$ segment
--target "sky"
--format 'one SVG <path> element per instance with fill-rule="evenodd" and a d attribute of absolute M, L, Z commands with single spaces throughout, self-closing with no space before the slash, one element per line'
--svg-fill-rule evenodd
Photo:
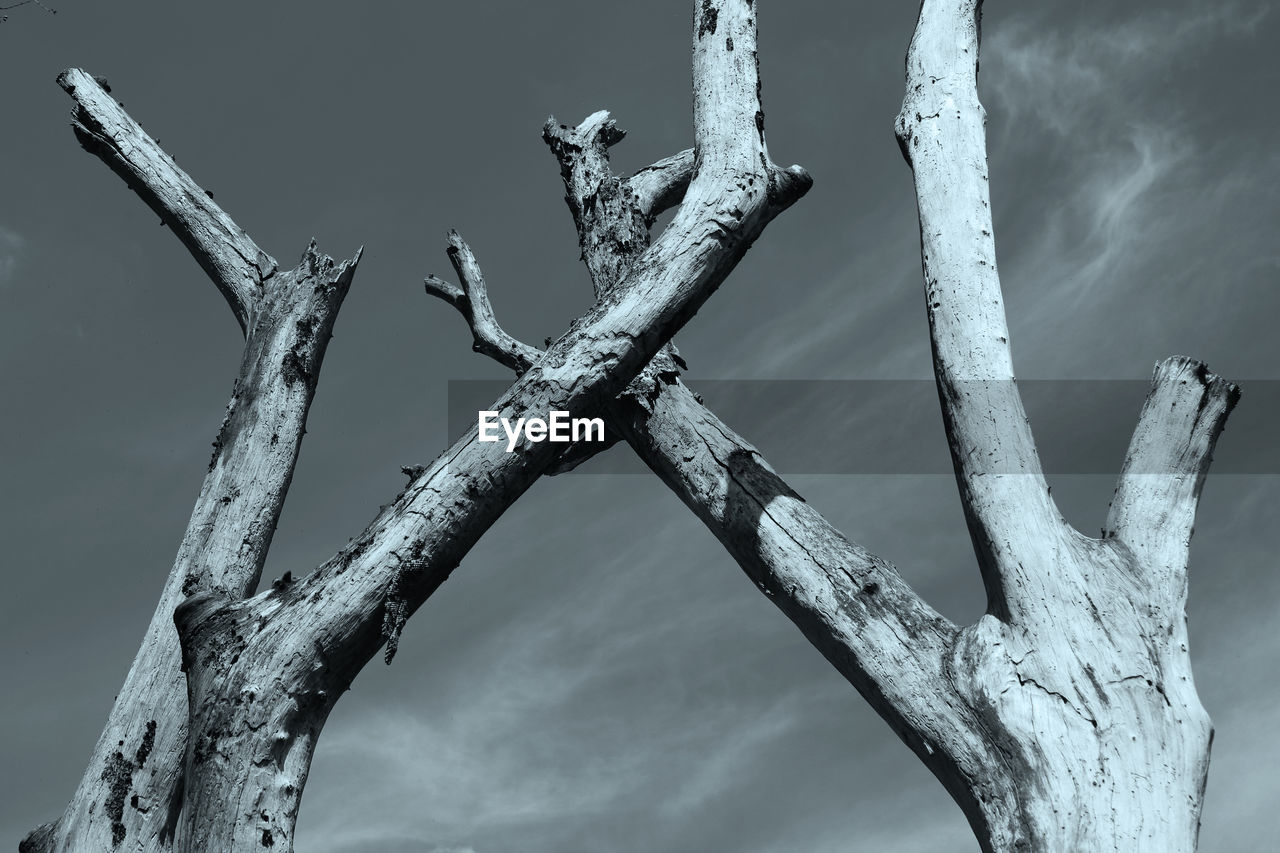
<path fill-rule="evenodd" d="M 73 65 L 107 77 L 125 107 L 266 250 L 290 267 L 313 236 L 335 258 L 366 250 L 330 344 L 296 475 L 264 577 L 307 571 L 353 537 L 404 483 L 399 467 L 431 460 L 450 440 L 450 388 L 509 375 L 470 351 L 469 333 L 453 310 L 422 295 L 423 275 L 447 272 L 445 231 L 456 226 L 475 250 L 505 328 L 530 343 L 559 335 L 591 299 L 556 165 L 539 136 L 548 113 L 573 123 L 604 107 L 630 132 L 613 157 L 625 173 L 690 145 L 689 3 L 550 0 L 540 3 L 62 3 L 54 16 L 32 5 L 10 10 L 0 32 L 0 533 L 6 543 L 0 621 L 0 850 L 64 808 L 151 614 L 199 486 L 239 361 L 240 332 L 217 291 L 158 219 L 73 138 L 57 72 Z M 320 739 L 297 828 L 298 849 L 320 853 L 501 853 L 505 851 L 976 851 L 960 811 L 912 754 L 749 581 L 697 520 L 618 446 L 574 475 L 542 480 L 495 525 L 407 627 L 393 666 L 371 663 L 336 707 Z M 1280 86 L 1280 15 L 1262 0 L 1049 3 L 987 2 L 979 91 L 987 110 L 992 202 L 1016 371 L 1029 382 L 1028 404 L 1059 507 L 1085 533 L 1099 528 L 1151 365 L 1175 353 L 1196 357 L 1243 386 L 1244 397 L 1219 444 L 1220 473 L 1209 477 L 1193 541 L 1189 619 L 1197 688 L 1216 725 L 1201 850 L 1262 849 L 1279 834 L 1280 682 L 1279 464 L 1267 438 L 1280 402 L 1277 124 L 1263 94 Z M 769 150 L 778 163 L 802 163 L 816 178 L 812 192 L 770 226 L 738 269 L 677 338 L 693 385 L 844 533 L 893 562 L 934 606 L 965 623 L 985 607 L 933 400 L 912 184 L 892 134 L 916 4 L 761 3 L 760 55 Z M 850 453 L 874 441 L 880 465 Z"/>

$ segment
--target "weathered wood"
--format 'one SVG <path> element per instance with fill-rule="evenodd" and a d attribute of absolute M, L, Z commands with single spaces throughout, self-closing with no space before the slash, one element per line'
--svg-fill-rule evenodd
<path fill-rule="evenodd" d="M 518 364 L 525 365 L 518 371 L 523 372 L 542 353 L 520 343 L 506 334 L 494 317 L 485 282 L 478 263 L 471 249 L 455 230 L 448 234 L 449 247 L 447 254 L 462 284 L 461 288 L 435 276 L 428 276 L 425 281 L 426 292 L 451 304 L 465 315 L 474 337 L 473 349 L 513 369 Z"/>
<path fill-rule="evenodd" d="M 191 722 L 183 806 L 175 844 L 182 851 L 260 846 L 291 850 L 295 816 L 315 740 L 333 703 L 355 675 L 385 642 L 392 650 L 402 624 L 448 576 L 478 538 L 556 458 L 557 448 L 547 443 L 527 445 L 512 453 L 470 435 L 460 440 L 411 483 L 350 546 L 313 573 L 241 602 L 214 593 L 191 598 L 176 614 L 190 693 Z M 588 414 L 619 393 L 719 285 L 770 219 L 809 189 L 809 177 L 797 167 L 781 171 L 769 163 L 756 117 L 760 112 L 755 61 L 755 11 L 747 0 L 705 0 L 698 6 L 693 65 L 697 173 L 672 224 L 614 288 L 555 342 L 492 408 L 510 416 L 559 410 Z M 704 39 L 711 20 L 720 35 Z"/>
<path fill-rule="evenodd" d="M 724 543 L 746 572 L 860 691 L 938 776 L 963 808 L 985 850 L 1192 850 L 1195 846 L 1212 728 L 1192 686 L 1184 613 L 1187 538 L 1212 449 L 1239 391 L 1195 362 L 1179 358 L 1160 363 L 1118 487 L 1105 540 L 1088 539 L 1065 524 L 1049 496 L 1014 380 L 994 255 L 981 110 L 976 97 L 977 3 L 925 3 L 909 60 L 908 93 L 898 128 L 903 149 L 916 171 L 929 316 L 944 417 L 977 556 L 990 592 L 990 614 L 959 632 L 930 612 L 886 564 L 843 539 L 772 472 L 756 451 L 721 424 L 679 382 L 610 404 L 610 422 Z M 618 242 L 585 237 L 584 251 L 618 252 Z M 578 215 L 590 192 L 573 208 L 581 228 L 599 228 L 592 216 Z M 606 263 L 588 258 L 589 269 L 627 268 L 617 256 Z"/>
<path fill-rule="evenodd" d="M 978 51 L 976 2 L 925 3 L 907 58 L 907 93 L 896 126 L 899 143 L 914 172 L 920 220 L 927 311 L 945 425 L 966 514 L 993 612 L 1003 618 L 1039 601 L 1039 582 L 1018 568 L 1027 562 L 1021 543 L 1040 543 L 1069 535 L 1048 491 L 1016 383 L 996 263 L 985 150 L 985 114 L 978 100 L 974 79 Z"/>
<path fill-rule="evenodd" d="M 277 262 L 257 245 L 172 158 L 125 112 L 123 108 L 88 72 L 72 68 L 59 75 L 58 84 L 76 101 L 72 127 L 83 147 L 100 158 L 127 183 L 178 236 L 221 291 L 234 312 L 242 330 L 247 334 L 251 312 L 261 296 L 263 282 L 277 270 Z"/>
<path fill-rule="evenodd" d="M 774 472 L 756 449 L 724 424 L 675 376 L 645 372 L 604 408 L 610 428 L 623 435 L 644 462 L 703 520 L 753 581 L 864 696 L 961 801 L 989 795 L 988 767 L 1004 758 L 983 735 L 981 717 L 963 702 L 949 679 L 949 661 L 959 630 L 914 593 L 890 564 L 848 541 Z M 557 134 L 574 142 L 550 145 L 560 162 L 584 255 L 597 293 L 608 293 L 615 283 L 609 276 L 623 274 L 644 251 L 648 236 L 630 240 L 604 239 L 640 219 L 652 222 L 652 211 L 640 208 L 642 197 L 609 172 L 607 149 L 619 136 L 601 132 L 601 114 L 595 114 L 577 128 L 558 127 Z M 504 342 L 476 348 L 519 372 L 534 364 L 540 354 L 491 323 L 494 311 L 458 305 L 465 318 L 477 314 L 489 319 L 474 335 Z M 469 291 L 464 298 L 488 300 L 484 291 Z M 631 210 L 613 203 L 616 198 L 630 199 Z"/>
<path fill-rule="evenodd" d="M 1186 595 L 1188 551 L 1198 502 L 1212 457 L 1212 449 L 1226 416 L 1239 399 L 1239 390 L 1208 372 L 1203 364 L 1186 358 L 1172 358 L 1156 366 L 1152 390 L 1142 409 L 1109 510 L 1103 536 L 1133 550 L 1144 567 L 1143 576 L 1155 596 L 1169 596 L 1168 603 L 1178 608 Z"/>
<path fill-rule="evenodd" d="M 950 678 L 967 705 L 980 715 L 986 739 L 1005 759 L 991 768 L 989 795 L 960 800 L 985 849 L 1189 851 L 1195 849 L 1212 729 L 1193 687 L 1185 624 L 1186 541 L 1212 448 L 1239 392 L 1199 364 L 1178 358 L 1159 365 L 1111 512 L 1112 535 L 1100 540 L 1083 536 L 1064 522 L 1048 493 L 1014 378 L 996 264 L 982 108 L 976 90 L 981 0 L 924 0 L 908 54 L 906 95 L 896 128 L 900 146 L 913 171 L 920 222 L 926 301 L 942 410 L 963 504 L 989 597 L 988 615 L 962 631 L 952 655 Z"/>
<path fill-rule="evenodd" d="M 149 851 L 166 849 L 176 818 L 187 729 L 186 687 L 172 613 L 189 595 L 214 590 L 239 598 L 255 590 L 289 486 L 328 341 L 360 256 L 338 265 L 310 244 L 297 267 L 283 272 L 120 107 L 88 73 L 71 68 L 58 79 L 76 102 L 73 127 L 85 148 L 103 159 L 168 223 L 223 292 L 247 334 L 241 364 L 199 496 L 147 631 L 72 800 L 56 823 L 32 833 L 24 843 L 25 851 L 110 850 L 127 842 L 130 850 Z"/>
<path fill-rule="evenodd" d="M 962 803 L 991 795 L 986 770 L 1003 757 L 982 734 L 981 720 L 957 693 L 949 677 L 949 661 L 959 630 L 920 598 L 889 563 L 848 540 L 777 475 L 757 450 L 716 417 L 679 378 L 643 375 L 607 407 L 608 423 L 623 436 L 646 464 L 684 501 L 718 538 L 757 587 L 790 618 L 825 657 L 858 690 Z M 596 199 L 613 195 L 598 189 L 600 183 L 614 181 L 607 165 L 608 137 L 577 136 L 595 149 L 590 157 L 574 156 L 574 150 L 551 146 L 560 161 L 578 231 L 610 233 L 618 226 L 608 221 L 616 214 L 625 223 L 635 220 L 635 210 L 617 214 L 601 209 Z M 598 293 L 613 285 L 594 271 L 625 270 L 644 246 L 580 233 L 580 241 Z M 627 192 L 638 209 L 646 196 Z M 591 259 L 590 253 L 611 253 L 612 260 Z M 652 222 L 652 211 L 640 209 L 643 219 Z"/>
<path fill-rule="evenodd" d="M 898 125 L 901 145 L 916 173 L 928 310 L 943 412 L 976 553 L 991 595 L 989 615 L 959 632 L 927 608 L 887 564 L 846 541 L 780 480 L 754 450 L 719 422 L 678 380 L 624 395 L 609 405 L 610 422 L 720 539 L 756 583 L 860 691 L 949 788 L 986 850 L 1194 849 L 1212 731 L 1192 685 L 1185 624 L 1187 542 L 1212 449 L 1239 391 L 1192 360 L 1177 358 L 1159 364 L 1124 467 L 1103 540 L 1084 538 L 1062 520 L 1048 493 L 1014 379 L 994 254 L 981 111 L 976 95 L 978 4 L 925 2 L 908 63 L 908 93 Z M 637 219 L 634 209 L 616 215 L 595 201 L 595 186 L 609 182 L 603 136 L 592 157 L 559 155 L 589 270 L 626 270 L 630 244 L 606 237 Z"/>
<path fill-rule="evenodd" d="M 658 161 L 638 171 L 627 180 L 632 202 L 645 218 L 647 224 L 652 225 L 657 216 L 679 203 L 685 192 L 693 170 L 693 149 L 687 149 L 672 156 Z"/>

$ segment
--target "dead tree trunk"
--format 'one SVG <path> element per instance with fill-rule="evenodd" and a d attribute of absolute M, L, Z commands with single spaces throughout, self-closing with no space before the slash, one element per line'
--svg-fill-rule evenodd
<path fill-rule="evenodd" d="M 97 849 L 176 850 L 291 849 L 295 818 L 316 738 L 333 704 L 357 672 L 385 643 L 389 661 L 404 621 L 444 581 L 476 540 L 541 473 L 558 462 L 555 444 L 528 444 L 511 453 L 467 435 L 418 476 L 348 548 L 296 583 L 287 576 L 251 599 L 292 470 L 325 344 L 355 263 L 338 266 L 311 250 L 293 273 L 282 273 L 84 72 L 68 71 L 60 80 L 77 102 L 76 128 L 83 144 L 119 172 L 180 236 L 229 300 L 247 334 L 246 355 L 201 499 L 152 626 L 75 799 L 60 821 L 34 831 L 21 847 L 31 851 Z M 807 191 L 811 181 L 801 168 L 779 169 L 770 162 L 765 146 L 755 49 L 755 11 L 749 0 L 705 0 L 696 6 L 693 47 L 695 168 L 682 208 L 663 237 L 631 265 L 629 274 L 552 346 L 493 407 L 505 414 L 595 411 L 624 388 L 727 276 L 768 222 Z"/>
<path fill-rule="evenodd" d="M 1085 538 L 1062 519 L 1049 494 L 1014 379 L 995 257 L 982 108 L 976 93 L 981 0 L 924 0 L 907 59 L 907 92 L 897 123 L 898 140 L 915 176 L 928 315 L 943 414 L 965 511 L 989 599 L 989 615 L 962 632 L 950 651 L 948 678 L 1002 760 L 988 768 L 987 796 L 975 798 L 968 811 L 989 849 L 1093 849 L 1191 851 L 1196 846 L 1212 728 L 1194 689 L 1186 633 L 1187 558 L 1195 511 L 1214 445 L 1239 391 L 1192 361 L 1174 358 L 1158 366 L 1127 455 L 1102 539 Z"/>
<path fill-rule="evenodd" d="M 360 256 L 338 265 L 311 245 L 296 268 L 284 271 L 142 130 L 89 74 L 73 68 L 59 76 L 59 82 L 76 103 L 72 125 L 78 140 L 122 177 L 181 239 L 228 301 L 246 337 L 240 368 L 202 488 L 151 622 L 77 790 L 60 819 L 33 832 L 23 844 L 23 850 L 109 850 L 129 839 L 133 850 L 154 850 L 166 845 L 180 801 L 182 760 L 186 743 L 187 713 L 177 634 L 173 626 L 173 611 L 187 596 L 216 589 L 240 597 L 256 588 L 293 472 L 325 350 Z"/>
<path fill-rule="evenodd" d="M 1210 721 L 1195 695 L 1185 625 L 1187 553 L 1196 507 L 1215 444 L 1239 391 L 1197 362 L 1175 357 L 1157 365 L 1101 539 L 1081 535 L 1056 510 L 1042 472 L 1015 382 L 994 254 L 982 112 L 976 96 L 979 4 L 973 0 L 925 0 L 908 60 L 908 93 L 898 125 L 900 144 L 914 169 L 922 231 L 926 297 L 944 420 L 990 610 L 975 626 L 957 628 L 912 592 L 891 565 L 845 539 L 774 473 L 755 449 L 717 419 L 673 374 L 648 374 L 608 406 L 610 425 L 709 527 L 758 586 L 869 701 L 962 805 L 984 850 L 1094 850 L 1192 851 L 1195 849 L 1211 739 Z M 645 246 L 636 222 L 650 222 L 656 200 L 680 191 L 679 159 L 623 182 L 609 173 L 607 147 L 622 136 L 598 114 L 574 130 L 548 125 L 548 140 L 560 161 L 585 258 L 598 292 L 606 292 Z M 476 328 L 477 340 L 503 335 L 509 365 L 521 369 L 537 354 L 493 328 Z"/>

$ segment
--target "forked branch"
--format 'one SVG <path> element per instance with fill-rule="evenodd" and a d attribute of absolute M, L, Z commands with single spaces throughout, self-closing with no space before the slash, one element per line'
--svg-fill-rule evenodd
<path fill-rule="evenodd" d="M 295 269 L 283 270 L 157 145 L 91 75 L 70 68 L 58 80 L 75 101 L 73 128 L 82 145 L 120 175 L 181 239 L 227 299 L 246 337 L 240 367 L 201 490 L 150 624 L 81 782 L 58 825 L 32 835 L 28 849 L 110 849 L 127 839 L 140 850 L 165 845 L 173 829 L 187 727 L 186 689 L 172 617 L 176 607 L 191 594 L 212 590 L 234 599 L 249 594 L 257 585 L 292 477 L 328 341 L 361 254 L 339 264 L 310 244 Z M 146 755 L 145 773 L 137 760 L 125 762 L 124 756 Z"/>
<path fill-rule="evenodd" d="M 1014 376 L 996 263 L 986 159 L 985 114 L 976 93 L 981 0 L 923 0 L 907 59 L 907 88 L 896 128 L 900 147 L 913 171 L 919 213 L 924 280 L 937 383 L 960 494 L 988 594 L 988 614 L 961 631 L 951 657 L 950 678 L 978 725 L 967 733 L 986 744 L 958 762 L 959 777 L 941 777 L 968 815 L 984 850 L 1065 849 L 1194 850 L 1213 730 L 1191 680 L 1185 612 L 1187 542 L 1197 499 L 1216 437 L 1235 399 L 1235 389 L 1195 362 L 1178 358 L 1160 365 L 1131 446 L 1103 540 L 1084 537 L 1064 522 L 1049 494 Z M 952 737 L 945 749 L 964 758 L 963 738 Z"/>
<path fill-rule="evenodd" d="M 1154 593 L 1170 602 L 1173 612 L 1180 610 L 1186 593 L 1188 550 L 1199 500 L 1217 440 L 1241 394 L 1237 386 L 1209 372 L 1203 363 L 1176 356 L 1156 364 L 1150 392 L 1142 408 L 1110 507 L 1104 535 L 1134 550 Z"/>
<path fill-rule="evenodd" d="M 996 260 L 989 190 L 983 110 L 976 90 L 981 0 L 924 0 L 907 59 L 907 91 L 896 126 L 899 145 L 913 172 L 920 220 L 927 309 L 943 415 L 962 500 L 989 595 L 989 613 L 1016 621 L 1030 610 L 1052 608 L 1066 587 L 1083 580 L 1033 569 L 1034 553 L 1050 543 L 1069 549 L 1079 535 L 1063 521 L 1049 493 L 1015 380 Z M 1138 550 L 1161 549 L 1171 540 L 1185 546 L 1212 446 L 1234 401 L 1235 389 L 1189 359 L 1175 359 L 1162 363 L 1133 439 L 1107 526 L 1108 534 Z M 1155 557 L 1157 562 L 1183 565 L 1162 573 L 1180 589 L 1186 554 L 1184 546 Z"/>
<path fill-rule="evenodd" d="M 424 281 L 426 292 L 454 306 L 464 316 L 474 336 L 473 350 L 489 357 L 521 375 L 540 357 L 541 352 L 514 339 L 497 323 L 488 295 L 484 277 L 472 251 L 456 231 L 450 231 L 448 255 L 461 283 L 461 287 L 433 275 L 428 275 Z"/>

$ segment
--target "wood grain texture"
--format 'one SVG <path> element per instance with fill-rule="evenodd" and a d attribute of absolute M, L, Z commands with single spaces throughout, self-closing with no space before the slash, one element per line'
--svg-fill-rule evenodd
<path fill-rule="evenodd" d="M 187 691 L 172 613 L 187 596 L 213 590 L 237 598 L 256 589 L 293 473 L 320 370 L 336 317 L 350 286 L 360 255 L 339 264 L 310 245 L 295 268 L 282 271 L 159 147 L 88 74 L 72 68 L 58 79 L 76 102 L 74 129 L 85 148 L 105 161 L 171 226 L 226 296 L 246 332 L 244 352 L 204 481 L 155 611 L 73 798 L 58 821 L 35 831 L 23 844 L 28 851 L 128 849 L 142 851 L 168 849 L 180 801 L 188 719 Z"/>
<path fill-rule="evenodd" d="M 58 84 L 75 100 L 72 127 L 83 147 L 100 158 L 128 184 L 181 240 L 223 294 L 246 335 L 250 321 L 250 314 L 261 297 L 263 282 L 277 270 L 277 262 L 257 246 L 243 230 L 213 201 L 212 195 L 198 185 L 125 111 L 90 73 L 72 67 L 58 76 Z"/>
<path fill-rule="evenodd" d="M 982 106 L 976 90 L 981 0 L 924 0 L 907 57 L 906 95 L 896 126 L 899 145 L 913 171 L 919 213 L 926 302 L 942 411 L 963 504 L 989 597 L 988 615 L 962 630 L 948 665 L 949 676 L 966 705 L 979 717 L 983 737 L 1001 760 L 986 767 L 984 788 L 965 778 L 958 799 L 985 850 L 1091 850 L 1192 851 L 1196 846 L 1212 728 L 1192 683 L 1185 614 L 1186 541 L 1212 448 L 1239 392 L 1190 359 L 1173 359 L 1158 366 L 1153 387 L 1137 427 L 1103 540 L 1086 537 L 1065 523 L 1049 495 L 1014 377 L 995 257 Z"/>
<path fill-rule="evenodd" d="M 1065 523 L 1050 500 L 1016 388 L 994 258 L 981 111 L 973 87 L 977 64 L 977 5 L 925 3 L 909 63 L 908 93 L 899 129 L 907 158 L 917 169 L 927 302 L 943 409 L 979 563 L 992 582 L 991 614 L 958 630 L 917 598 L 889 564 L 847 541 L 778 477 L 755 450 L 709 412 L 679 378 L 631 388 L 607 407 L 610 424 L 720 539 L 747 574 L 897 731 L 957 799 L 985 850 L 1191 850 L 1195 846 L 1211 728 L 1193 688 L 1184 624 L 1187 542 L 1212 449 L 1239 391 L 1188 358 L 1161 362 L 1136 429 L 1103 540 L 1085 538 Z M 599 291 L 608 289 L 608 271 L 625 271 L 643 244 L 611 238 L 638 218 L 638 210 L 616 210 L 607 165 L 608 139 L 600 137 L 590 157 L 556 148 L 588 267 Z M 920 134 L 933 148 L 918 157 Z M 596 115 L 578 129 L 600 126 Z"/>
<path fill-rule="evenodd" d="M 237 849 L 259 845 L 291 850 L 296 814 L 316 738 L 331 707 L 356 674 L 385 644 L 394 644 L 401 625 L 449 575 L 486 529 L 556 460 L 557 448 L 549 443 L 528 444 L 511 454 L 470 434 L 435 460 L 343 551 L 312 573 L 241 602 L 216 592 L 192 597 L 176 613 L 190 692 L 190 720 L 184 801 L 175 842 L 176 849 Z M 725 278 L 771 218 L 809 189 L 808 176 L 800 169 L 779 170 L 769 162 L 755 116 L 760 112 L 754 59 L 755 11 L 746 0 L 701 3 L 703 19 L 709 8 L 749 56 L 746 63 L 719 38 L 696 43 L 693 53 L 695 141 L 699 166 L 673 223 L 617 283 L 490 408 L 511 417 L 557 410 L 589 415 L 621 391 Z M 749 126 L 753 131 L 744 138 L 736 131 Z"/>

